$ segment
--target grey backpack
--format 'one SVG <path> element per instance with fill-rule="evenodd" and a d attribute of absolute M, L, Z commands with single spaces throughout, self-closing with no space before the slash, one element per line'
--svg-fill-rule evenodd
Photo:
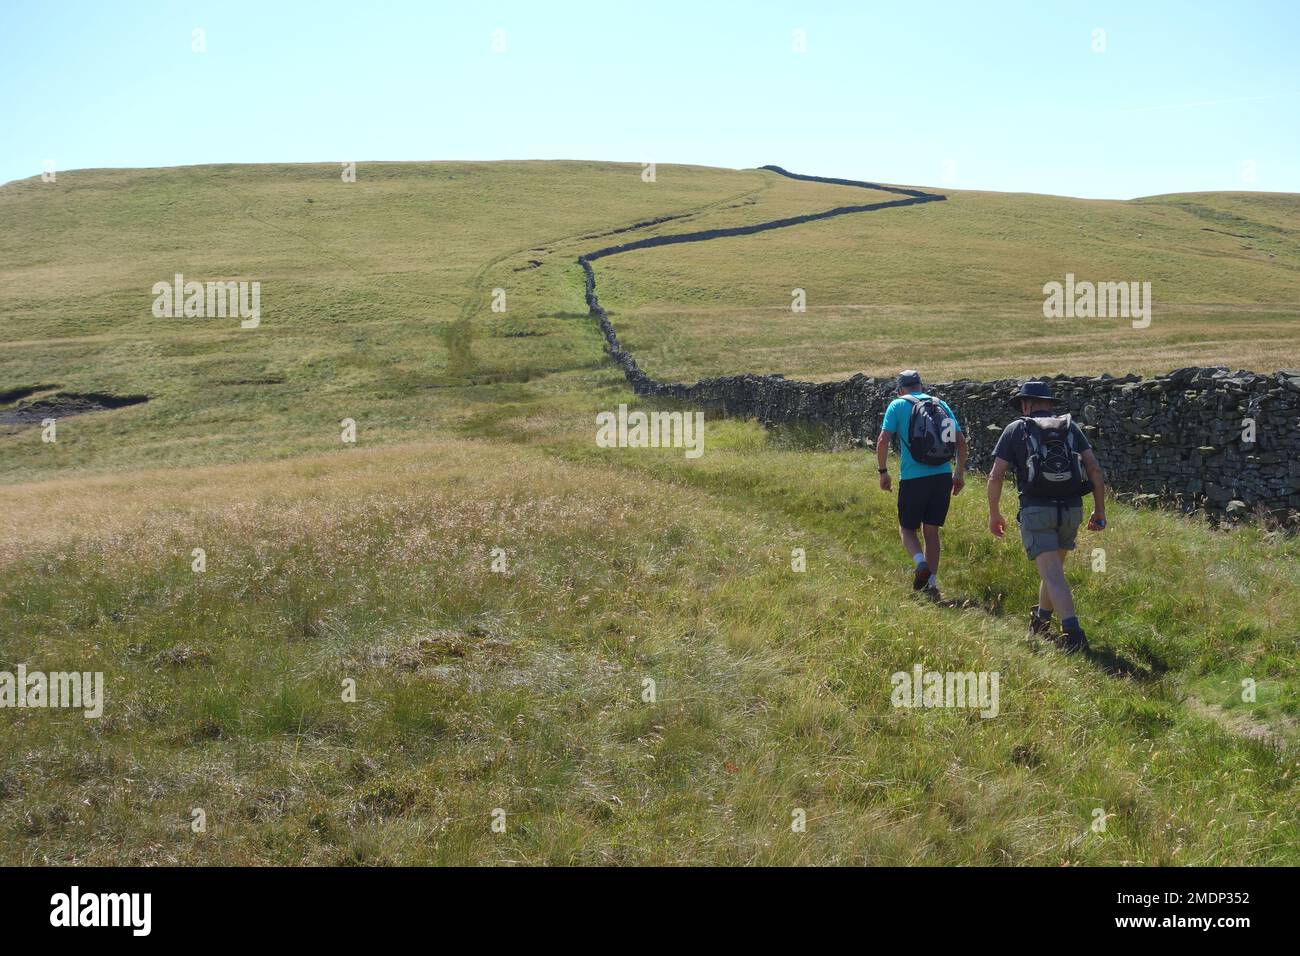
<path fill-rule="evenodd" d="M 1081 453 L 1077 451 L 1070 414 L 1057 416 L 1023 417 L 1023 433 L 1026 446 L 1026 472 L 1023 492 L 1034 497 L 1057 500 L 1079 497 L 1092 491 L 1091 481 L 1087 476 L 1082 463 Z"/>
<path fill-rule="evenodd" d="M 907 447 L 912 457 L 919 463 L 927 465 L 941 465 L 953 460 L 956 452 L 955 424 L 938 400 L 931 396 L 923 399 L 910 395 L 903 396 L 912 406 L 909 419 Z"/>

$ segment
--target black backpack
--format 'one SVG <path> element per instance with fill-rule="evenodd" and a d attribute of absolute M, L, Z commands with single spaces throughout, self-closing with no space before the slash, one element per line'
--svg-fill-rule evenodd
<path fill-rule="evenodd" d="M 1092 487 L 1083 465 L 1081 454 L 1077 449 L 1070 414 L 1057 416 L 1022 417 L 1024 439 L 1026 446 L 1026 460 L 1023 493 L 1033 497 L 1056 500 L 1078 497 L 1091 493 Z"/>
<path fill-rule="evenodd" d="M 914 460 L 925 465 L 941 465 L 953 460 L 956 450 L 955 423 L 937 400 L 933 397 L 921 399 L 911 395 L 903 395 L 912 407 L 909 419 L 907 448 Z"/>

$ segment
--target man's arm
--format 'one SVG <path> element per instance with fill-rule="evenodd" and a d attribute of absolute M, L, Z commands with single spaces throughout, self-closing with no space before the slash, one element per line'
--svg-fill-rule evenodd
<path fill-rule="evenodd" d="M 1005 473 L 1009 465 L 1007 460 L 1000 458 L 995 458 L 994 464 L 988 476 L 987 487 L 989 510 L 988 528 L 995 537 L 1001 538 L 1005 531 L 1006 522 L 1000 511 L 1000 501 Z"/>
<path fill-rule="evenodd" d="M 1093 451 L 1089 449 L 1082 453 L 1082 460 L 1089 478 L 1092 484 L 1094 504 L 1093 511 L 1088 522 L 1088 530 L 1102 530 L 1105 526 L 1105 498 L 1104 475 L 1100 465 Z"/>
<path fill-rule="evenodd" d="M 876 454 L 878 466 L 880 488 L 885 491 L 891 491 L 891 483 L 889 474 L 887 470 L 888 451 L 894 435 L 892 431 L 882 428 L 876 444 Z"/>
<path fill-rule="evenodd" d="M 953 477 L 952 494 L 957 496 L 963 490 L 965 483 L 964 477 L 968 450 L 967 442 L 963 432 L 956 432 L 957 460 Z"/>

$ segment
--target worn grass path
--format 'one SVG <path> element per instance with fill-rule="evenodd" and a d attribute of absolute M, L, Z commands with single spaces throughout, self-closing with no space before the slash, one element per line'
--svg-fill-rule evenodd
<path fill-rule="evenodd" d="M 586 275 L 587 300 L 592 316 L 597 319 L 606 342 L 606 349 L 622 368 L 634 388 L 640 389 L 648 379 L 632 354 L 621 346 L 616 331 L 596 293 L 596 275 L 592 262 L 606 257 L 637 250 L 747 236 L 845 215 L 944 200 L 946 196 L 867 182 L 795 174 L 776 166 L 760 167 L 792 179 L 896 193 L 909 197 L 903 200 L 839 207 L 829 210 L 735 227 L 662 235 L 639 239 L 585 253 L 578 260 Z M 1296 721 L 1276 714 L 1273 726 L 1207 703 L 1194 695 L 1186 697 L 1186 704 L 1199 715 L 1214 720 L 1228 732 L 1285 750 L 1296 735 Z M 1110 677 L 1147 683 L 1159 680 L 1169 668 L 1168 663 L 1157 656 L 1142 662 L 1135 661 L 1107 643 L 1088 652 L 1083 658 Z M 946 599 L 941 606 L 953 609 L 980 607 L 1000 614 L 1004 594 L 986 591 L 981 595 Z M 715 491 L 734 493 L 737 475 L 728 473 L 726 487 L 713 486 Z M 761 499 L 761 488 L 752 485 L 748 502 Z M 699 471 L 693 473 L 699 481 Z"/>

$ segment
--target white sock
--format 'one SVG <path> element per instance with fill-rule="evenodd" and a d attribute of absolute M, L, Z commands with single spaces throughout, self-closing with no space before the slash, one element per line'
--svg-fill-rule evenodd
<path fill-rule="evenodd" d="M 925 559 L 923 552 L 919 552 L 915 554 L 914 553 L 913 558 L 914 564 L 919 567 L 920 564 L 924 563 Z"/>

